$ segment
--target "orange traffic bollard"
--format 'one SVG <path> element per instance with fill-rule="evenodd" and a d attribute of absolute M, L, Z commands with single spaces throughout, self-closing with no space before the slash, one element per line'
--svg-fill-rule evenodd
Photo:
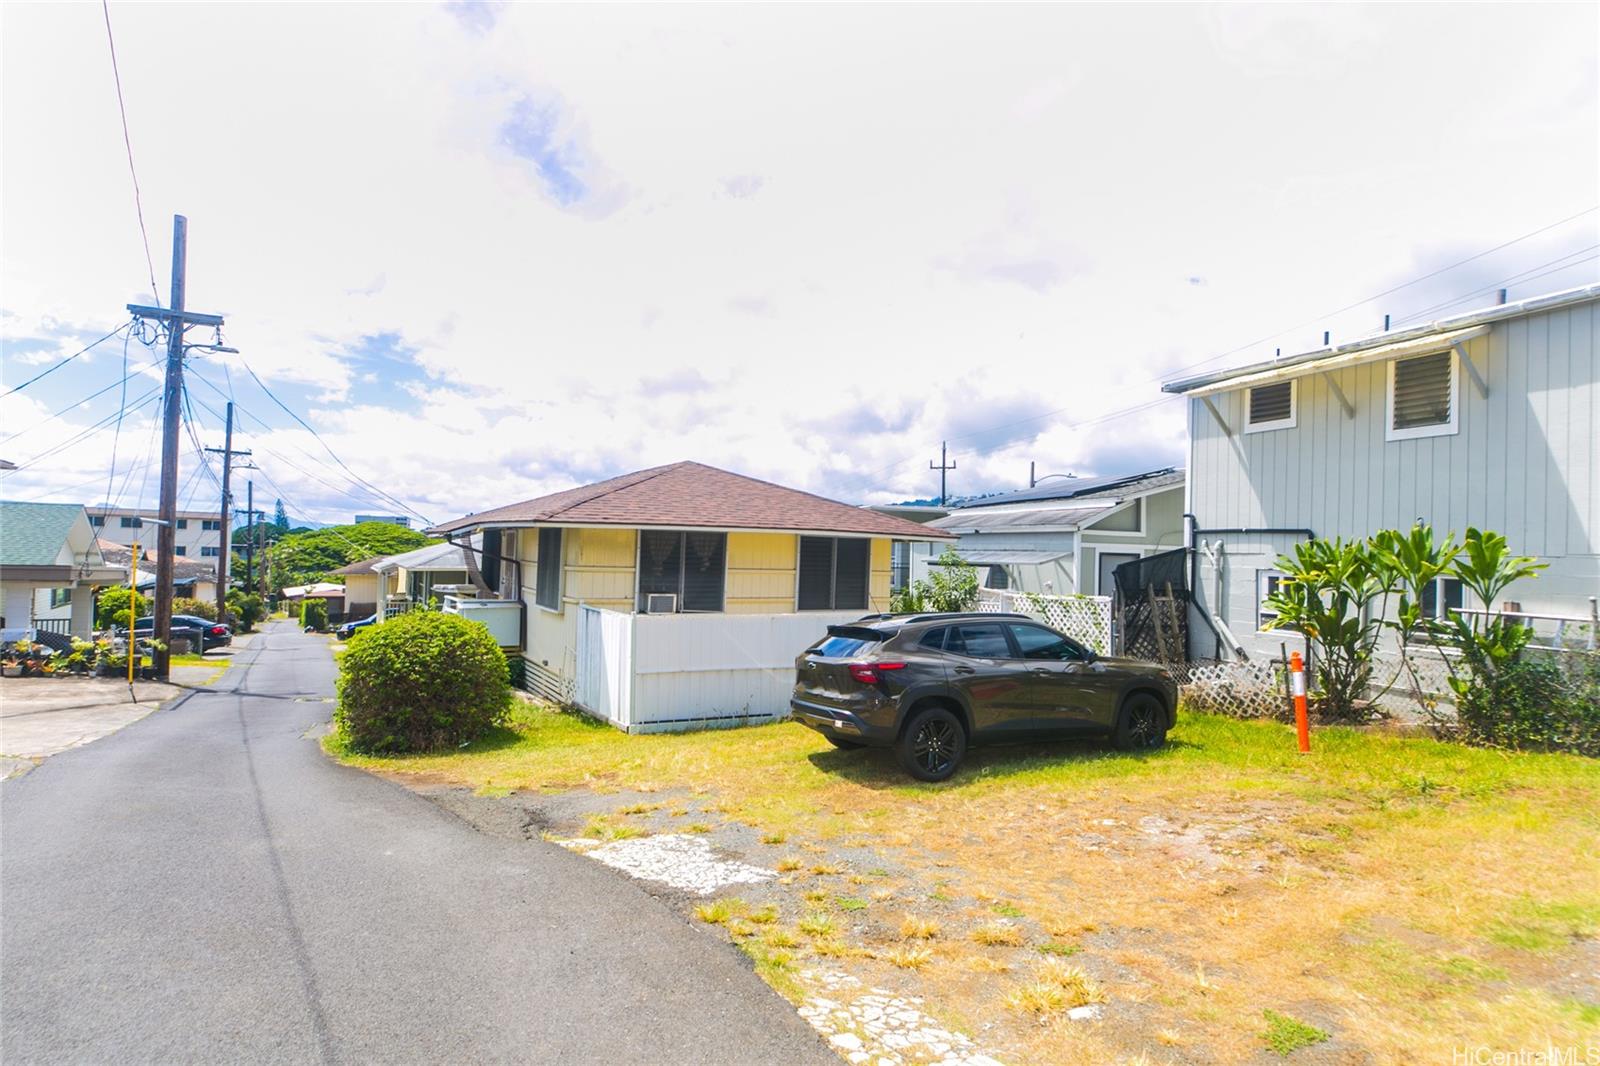
<path fill-rule="evenodd" d="M 1298 750 L 1302 753 L 1309 753 L 1310 747 L 1307 702 L 1307 684 L 1304 663 L 1300 652 L 1296 651 L 1290 655 L 1290 685 L 1294 708 L 1298 739 Z"/>

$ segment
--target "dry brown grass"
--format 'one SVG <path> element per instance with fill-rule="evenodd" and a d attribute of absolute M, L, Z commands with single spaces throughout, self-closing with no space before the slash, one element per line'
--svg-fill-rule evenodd
<path fill-rule="evenodd" d="M 1515 1047 L 1578 1044 L 1595 1019 L 1564 980 L 1583 969 L 1600 921 L 1592 855 L 1600 852 L 1600 763 L 1572 757 L 1504 754 L 1356 730 L 1320 729 L 1309 757 L 1294 754 L 1292 732 L 1281 726 L 1186 714 L 1162 754 L 1124 759 L 1090 745 L 982 749 L 953 781 L 939 787 L 908 783 L 887 760 L 835 760 L 818 737 L 797 726 L 777 726 L 680 736 L 629 736 L 568 716 L 539 712 L 520 719 L 517 732 L 479 750 L 402 759 L 350 758 L 360 765 L 499 789 L 696 784 L 792 846 L 779 868 L 805 882 L 800 870 L 846 842 L 871 841 L 895 870 L 901 898 L 947 907 L 946 925 L 965 899 L 985 904 L 1016 907 L 1045 934 L 1082 949 L 1071 959 L 1107 976 L 1110 1001 L 1140 998 L 1149 1017 L 1135 1032 L 1118 1029 L 1115 1012 L 1068 1048 L 1050 1026 L 1023 1025 L 1024 1013 L 985 1032 L 995 1058 L 1029 1062 L 1122 1061 L 1171 1032 L 1194 1061 L 1240 1062 L 1261 1054 L 1261 1010 L 1314 1002 L 1344 1045 L 1377 1062 L 1420 1061 L 1447 1046 Z M 1018 941 L 971 948 L 904 974 L 929 1004 L 967 1018 L 1006 1018 L 993 974 L 1026 967 L 1039 955 Z M 859 934 L 834 927 L 811 939 L 845 951 Z"/>
<path fill-rule="evenodd" d="M 941 923 L 935 919 L 922 916 L 908 914 L 903 917 L 899 928 L 900 936 L 904 939 L 916 939 L 927 940 L 938 936 L 941 930 Z"/>
<path fill-rule="evenodd" d="M 873 952 L 875 957 L 901 969 L 919 970 L 934 958 L 932 950 L 924 947 L 897 946 Z"/>
<path fill-rule="evenodd" d="M 1007 922 L 990 922 L 973 929 L 969 936 L 972 941 L 985 946 L 1019 946 L 1025 941 L 1021 929 Z"/>

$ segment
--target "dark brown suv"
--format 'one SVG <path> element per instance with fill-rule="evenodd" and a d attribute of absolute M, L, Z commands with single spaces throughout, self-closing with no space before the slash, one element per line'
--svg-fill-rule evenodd
<path fill-rule="evenodd" d="M 797 679 L 790 702 L 793 716 L 840 748 L 893 747 L 906 772 L 924 781 L 942 781 L 955 771 L 970 744 L 1087 734 L 1108 735 L 1121 750 L 1158 747 L 1175 721 L 1178 690 L 1170 672 L 1155 663 L 1103 656 L 1022 614 L 963 614 L 869 615 L 849 624 L 828 626 L 828 634 L 796 659 Z"/>

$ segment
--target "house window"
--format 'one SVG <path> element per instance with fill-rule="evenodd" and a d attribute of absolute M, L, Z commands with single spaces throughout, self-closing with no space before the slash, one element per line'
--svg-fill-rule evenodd
<path fill-rule="evenodd" d="M 94 515 L 90 517 L 91 526 L 98 528 L 101 528 L 105 526 L 106 518 L 104 515 Z"/>
<path fill-rule="evenodd" d="M 202 522 L 202 531 L 221 531 L 221 520 L 204 519 Z M 180 520 L 180 528 L 183 528 L 183 524 Z"/>
<path fill-rule="evenodd" d="M 989 565 L 983 586 L 990 589 L 1004 590 L 1009 588 L 1009 580 L 1008 573 L 1005 567 L 1001 565 Z"/>
<path fill-rule="evenodd" d="M 896 540 L 891 542 L 891 575 L 890 588 L 891 592 L 897 592 L 906 588 L 910 582 L 911 547 L 909 542 Z"/>
<path fill-rule="evenodd" d="M 1278 383 L 1250 388 L 1247 395 L 1247 415 L 1245 432 L 1258 432 L 1294 427 L 1296 423 L 1296 382 L 1292 380 Z"/>
<path fill-rule="evenodd" d="M 553 611 L 561 610 L 561 591 L 560 586 L 562 554 L 562 530 L 558 528 L 539 528 L 536 574 L 535 601 L 538 605 Z"/>
<path fill-rule="evenodd" d="M 140 518 L 136 516 L 123 516 L 119 519 L 121 528 L 142 528 L 142 522 Z"/>
<path fill-rule="evenodd" d="M 186 556 L 187 552 L 187 546 L 179 545 L 175 547 L 175 553 L 179 556 Z"/>
<path fill-rule="evenodd" d="M 220 553 L 220 548 L 216 546 L 202 546 L 200 556 L 210 558 L 218 557 Z"/>
<path fill-rule="evenodd" d="M 178 519 L 176 523 L 176 528 L 180 530 L 186 530 L 188 526 L 188 519 Z"/>
<path fill-rule="evenodd" d="M 1278 593 L 1284 580 L 1284 575 L 1278 570 L 1257 570 L 1258 630 L 1265 630 L 1270 622 L 1278 618 L 1278 612 L 1267 607 L 1268 598 Z"/>
<path fill-rule="evenodd" d="M 676 532 L 647 530 L 640 533 L 639 550 L 637 610 L 645 611 L 650 594 L 668 594 L 676 596 L 677 610 L 687 612 L 721 612 L 724 608 L 726 534 L 718 532 Z"/>
<path fill-rule="evenodd" d="M 1457 376 L 1454 352 L 1446 351 L 1408 359 L 1391 361 L 1388 365 L 1388 382 L 1386 439 L 1391 441 L 1430 436 L 1454 434 L 1458 429 Z"/>
<path fill-rule="evenodd" d="M 870 540 L 862 538 L 802 537 L 800 537 L 797 610 L 850 610 L 866 608 L 869 583 Z"/>
<path fill-rule="evenodd" d="M 72 590 L 69 586 L 62 588 L 52 588 L 50 591 L 50 607 L 55 608 L 70 605 L 72 598 Z"/>
<path fill-rule="evenodd" d="M 1424 586 L 1421 606 L 1424 617 L 1439 619 L 1447 619 L 1452 612 L 1460 611 L 1464 606 L 1464 587 L 1459 579 L 1445 577 L 1441 577 Z"/>

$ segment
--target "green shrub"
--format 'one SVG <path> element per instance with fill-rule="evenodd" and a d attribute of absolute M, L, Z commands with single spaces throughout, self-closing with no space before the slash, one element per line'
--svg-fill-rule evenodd
<path fill-rule="evenodd" d="M 341 662 L 335 723 L 351 750 L 373 753 L 403 753 L 462 746 L 504 721 L 512 700 L 506 658 L 485 626 L 451 614 L 413 611 L 367 629 L 359 640 L 350 642 Z"/>
<path fill-rule="evenodd" d="M 328 615 L 326 601 L 319 598 L 309 598 L 302 601 L 300 613 L 300 622 L 302 627 L 313 629 L 320 633 L 328 628 Z"/>
<path fill-rule="evenodd" d="M 132 595 L 136 600 L 136 609 L 139 617 L 149 613 L 150 607 L 149 599 L 142 595 L 136 595 L 130 588 L 118 586 L 105 589 L 100 593 L 96 607 L 96 628 L 106 629 L 115 626 L 127 627 L 129 623 L 129 600 Z"/>
<path fill-rule="evenodd" d="M 976 606 L 979 586 L 976 569 L 962 559 L 953 548 L 947 547 L 934 564 L 929 579 L 913 582 L 892 596 L 890 609 L 893 613 L 950 612 L 970 611 Z"/>
<path fill-rule="evenodd" d="M 1458 685 L 1457 721 L 1462 738 L 1475 743 L 1521 750 L 1563 750 L 1600 757 L 1600 659 L 1577 653 L 1568 664 L 1524 651 L 1510 661 L 1495 666 L 1475 644 L 1463 644 L 1464 658 L 1477 683 Z"/>
<path fill-rule="evenodd" d="M 189 597 L 179 597 L 174 599 L 171 612 L 175 615 L 187 615 L 201 617 L 213 621 L 217 619 L 216 603 L 212 601 L 204 601 Z"/>
<path fill-rule="evenodd" d="M 231 616 L 236 620 L 238 631 L 242 633 L 251 632 L 255 624 L 265 616 L 265 608 L 261 595 L 234 589 L 228 593 L 228 604 Z"/>

